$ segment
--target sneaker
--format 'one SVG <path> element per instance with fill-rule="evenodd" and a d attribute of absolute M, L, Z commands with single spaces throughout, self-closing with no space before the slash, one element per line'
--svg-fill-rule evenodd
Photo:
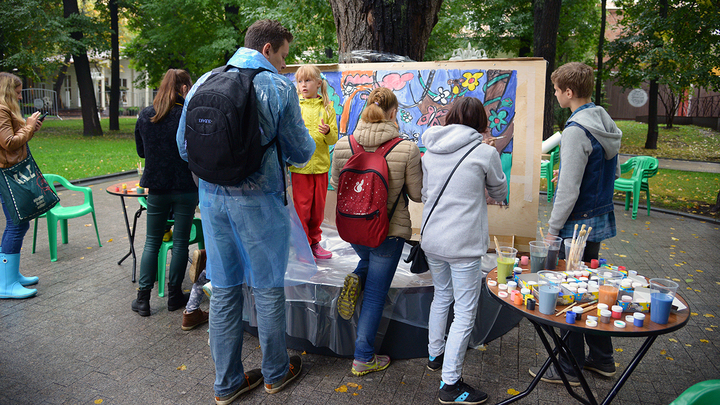
<path fill-rule="evenodd" d="M 202 287 L 203 291 L 208 298 L 211 298 L 212 296 L 212 287 L 211 282 L 208 282 Z"/>
<path fill-rule="evenodd" d="M 187 311 L 183 311 L 182 330 L 187 331 L 194 329 L 198 326 L 208 322 L 209 314 L 201 309 L 199 308 L 189 313 Z"/>
<path fill-rule="evenodd" d="M 359 278 L 356 273 L 350 273 L 345 277 L 344 284 L 339 296 L 337 304 L 338 312 L 341 317 L 346 320 L 350 320 L 354 313 L 356 304 L 360 293 Z"/>
<path fill-rule="evenodd" d="M 369 362 L 363 362 L 356 359 L 353 361 L 352 368 L 352 374 L 356 376 L 360 376 L 365 375 L 371 372 L 381 371 L 385 369 L 389 366 L 390 362 L 390 357 L 383 355 L 374 355 L 372 360 Z"/>
<path fill-rule="evenodd" d="M 316 243 L 310 246 L 313 254 L 316 259 L 328 259 L 332 258 L 332 252 L 329 251 L 321 247 L 319 243 Z"/>
<path fill-rule="evenodd" d="M 444 353 L 440 355 L 435 357 L 431 356 L 429 356 L 427 367 L 430 371 L 437 371 L 442 369 L 444 358 Z"/>
<path fill-rule="evenodd" d="M 282 389 L 299 375 L 302 369 L 302 360 L 300 356 L 290 356 L 289 363 L 290 363 L 288 372 L 283 379 L 279 381 L 272 384 L 265 384 L 265 391 L 270 394 L 273 394 L 282 390 Z"/>
<path fill-rule="evenodd" d="M 613 377 L 616 373 L 616 367 L 614 362 L 606 364 L 599 363 L 594 361 L 588 357 L 585 362 L 584 367 L 585 371 L 586 370 L 592 371 L 607 377 Z"/>
<path fill-rule="evenodd" d="M 439 393 L 439 402 L 443 404 L 480 404 L 484 402 L 488 399 L 488 395 L 482 391 L 476 390 L 467 384 L 463 382 L 462 378 L 452 386 L 441 382 Z"/>
<path fill-rule="evenodd" d="M 206 267 L 206 253 L 205 249 L 198 249 L 193 252 L 192 263 L 189 269 L 189 276 L 192 283 L 195 283 L 198 279 L 199 276 Z"/>
<path fill-rule="evenodd" d="M 556 370 L 554 365 L 551 365 L 546 371 L 541 379 L 541 381 L 558 384 L 564 384 L 559 374 Z M 572 386 L 580 386 L 580 383 L 578 377 L 571 375 L 566 373 L 565 375 L 571 387 Z M 531 367 L 529 370 L 530 376 L 535 377 L 539 371 L 541 367 Z"/>
<path fill-rule="evenodd" d="M 165 232 L 163 238 L 163 242 L 167 242 L 172 240 L 172 236 L 173 234 L 172 230 L 169 230 Z"/>
<path fill-rule="evenodd" d="M 218 405 L 227 405 L 231 403 L 236 399 L 242 394 L 251 390 L 255 388 L 263 381 L 263 377 L 260 369 L 255 369 L 249 371 L 245 373 L 245 378 L 243 382 L 239 388 L 234 392 L 225 396 L 219 397 L 215 395 L 215 403 Z"/>

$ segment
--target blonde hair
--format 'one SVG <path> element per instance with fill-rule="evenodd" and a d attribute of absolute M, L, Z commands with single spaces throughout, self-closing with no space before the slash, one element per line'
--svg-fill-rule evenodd
<path fill-rule="evenodd" d="M 594 73 L 593 68 L 585 64 L 577 62 L 570 62 L 561 66 L 551 74 L 551 81 L 563 92 L 567 89 L 571 89 L 575 97 L 582 98 L 587 98 L 591 97 L 594 83 Z"/>
<path fill-rule="evenodd" d="M 151 123 L 156 123 L 164 119 L 173 107 L 177 99 L 178 95 L 182 96 L 182 86 L 185 85 L 189 89 L 192 85 L 192 81 L 189 74 L 185 70 L 177 69 L 169 69 L 164 76 L 156 96 L 153 101 L 153 106 L 157 114 L 150 119 Z"/>
<path fill-rule="evenodd" d="M 21 79 L 17 76 L 13 74 L 5 72 L 0 72 L 0 103 L 8 107 L 13 115 L 24 123 L 25 121 L 22 116 L 21 110 L 18 101 L 18 97 L 16 92 L 16 88 L 22 85 Z"/>
<path fill-rule="evenodd" d="M 366 106 L 361 115 L 362 120 L 368 123 L 375 123 L 385 121 L 387 120 L 387 113 L 394 108 L 397 108 L 399 104 L 396 96 L 389 88 L 379 87 L 373 90 L 368 97 Z"/>
<path fill-rule="evenodd" d="M 329 116 L 334 116 L 332 109 L 332 104 L 329 98 L 327 90 L 328 88 L 328 84 L 318 68 L 312 65 L 304 65 L 299 68 L 295 74 L 295 78 L 297 82 L 304 80 L 317 80 L 321 82 L 320 88 L 319 88 L 325 110 Z M 298 95 L 302 94 L 298 88 Z"/>

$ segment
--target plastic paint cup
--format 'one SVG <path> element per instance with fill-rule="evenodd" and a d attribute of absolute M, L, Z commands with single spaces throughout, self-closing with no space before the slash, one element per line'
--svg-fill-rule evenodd
<path fill-rule="evenodd" d="M 508 293 L 505 291 L 499 291 L 498 294 L 499 297 L 502 298 L 506 298 L 508 297 Z"/>
<path fill-rule="evenodd" d="M 572 312 L 575 314 L 576 320 L 581 320 L 584 309 L 578 306 L 572 308 Z"/>
<path fill-rule="evenodd" d="M 591 262 L 590 268 L 593 269 L 597 269 L 599 267 L 599 263 L 597 259 L 592 259 Z"/>
<path fill-rule="evenodd" d="M 612 312 L 609 310 L 605 309 L 601 311 L 600 318 L 600 322 L 605 324 L 609 324 L 611 319 Z"/>
<path fill-rule="evenodd" d="M 564 277 L 562 273 L 557 271 L 542 270 L 537 273 L 538 274 L 539 284 L 545 283 L 558 286 L 562 283 Z"/>
<path fill-rule="evenodd" d="M 624 328 L 626 327 L 626 323 L 622 321 L 618 320 L 615 320 L 614 323 L 613 323 L 616 328 Z"/>
<path fill-rule="evenodd" d="M 540 286 L 539 291 L 539 309 L 542 314 L 553 315 L 555 311 L 558 295 L 560 291 L 559 286 L 549 284 L 547 285 Z"/>
<path fill-rule="evenodd" d="M 497 281 L 493 280 L 487 280 L 487 284 L 492 287 L 498 286 L 497 285 Z"/>
<path fill-rule="evenodd" d="M 509 291 L 513 291 L 516 289 L 517 285 L 518 284 L 514 281 L 509 281 L 505 284 L 507 285 L 507 290 Z"/>
<path fill-rule="evenodd" d="M 623 295 L 621 298 L 621 299 L 618 304 L 623 308 L 623 311 L 627 311 L 632 301 L 632 297 L 628 295 Z"/>
<path fill-rule="evenodd" d="M 624 275 L 618 271 L 608 270 L 603 270 L 598 273 L 599 279 L 599 302 L 605 304 L 609 307 L 616 304 L 620 285 Z"/>
<path fill-rule="evenodd" d="M 529 260 L 528 256 L 523 255 L 520 259 L 520 264 L 524 266 L 527 266 L 529 264 Z"/>
<path fill-rule="evenodd" d="M 674 281 L 662 278 L 652 278 L 650 282 L 651 297 L 650 314 L 651 321 L 658 324 L 667 324 L 672 306 L 672 302 L 676 293 L 678 286 Z"/>
<path fill-rule="evenodd" d="M 589 327 L 595 327 L 597 326 L 597 322 L 598 321 L 594 320 L 587 319 L 585 322 L 586 326 Z"/>
<path fill-rule="evenodd" d="M 634 321 L 633 322 L 634 326 L 639 327 L 643 327 L 644 323 L 644 320 L 646 316 L 645 314 L 640 312 L 637 312 L 633 314 Z"/>
<path fill-rule="evenodd" d="M 544 269 L 545 263 L 548 255 L 549 243 L 542 241 L 529 241 L 530 249 L 530 259 L 531 273 L 536 273 L 539 271 Z"/>
<path fill-rule="evenodd" d="M 533 311 L 534 309 L 535 311 L 535 305 L 536 307 L 535 300 L 533 299 L 528 299 L 526 303 L 527 310 Z"/>
<path fill-rule="evenodd" d="M 515 290 L 512 291 L 515 293 L 513 300 L 514 304 L 517 305 L 522 305 L 523 303 L 523 296 L 519 291 Z"/>
<path fill-rule="evenodd" d="M 597 306 L 597 312 L 598 316 L 602 316 L 602 311 L 604 310 L 608 310 L 609 306 L 607 304 L 599 303 Z"/>
<path fill-rule="evenodd" d="M 625 318 L 625 322 L 629 324 L 629 323 L 633 323 L 635 318 L 634 317 L 633 315 L 626 315 Z"/>
<path fill-rule="evenodd" d="M 549 246 L 545 264 L 544 268 L 549 270 L 553 270 L 556 268 L 557 264 L 559 250 L 562 244 L 563 239 L 559 237 L 555 237 L 547 236 L 545 239 Z"/>
<path fill-rule="evenodd" d="M 518 251 L 514 248 L 505 246 L 500 246 L 497 250 L 497 265 L 498 283 L 503 284 L 507 283 L 507 278 L 513 274 L 513 270 L 515 263 L 516 256 Z"/>
<path fill-rule="evenodd" d="M 501 291 L 505 291 L 506 293 L 507 289 L 507 284 L 500 284 L 499 283 L 498 288 Z"/>
<path fill-rule="evenodd" d="M 573 312 L 571 311 L 566 313 L 566 323 L 571 324 L 575 324 L 576 318 L 576 314 Z"/>
<path fill-rule="evenodd" d="M 597 322 L 598 321 L 598 317 L 597 316 L 589 315 L 585 318 L 588 320 L 595 321 Z"/>
<path fill-rule="evenodd" d="M 618 305 L 613 305 L 611 314 L 612 318 L 617 319 L 621 319 L 623 310 L 622 306 Z"/>

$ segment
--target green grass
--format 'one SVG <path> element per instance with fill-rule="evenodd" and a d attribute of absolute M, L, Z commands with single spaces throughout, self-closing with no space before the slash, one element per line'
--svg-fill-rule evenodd
<path fill-rule="evenodd" d="M 720 174 L 682 171 L 664 169 L 660 169 L 655 177 L 649 178 L 651 207 L 656 207 L 705 215 L 708 207 L 714 204 L 720 185 Z M 646 205 L 645 193 L 641 193 L 638 212 L 640 213 Z M 624 201 L 626 193 L 615 192 L 615 199 Z M 631 172 L 623 174 L 623 178 L 631 177 Z"/>
<path fill-rule="evenodd" d="M 644 155 L 662 158 L 669 158 L 691 160 L 720 162 L 720 132 L 697 126 L 675 126 L 671 129 L 666 129 L 663 123 L 659 127 L 658 148 L 653 150 L 643 149 L 646 142 L 648 124 L 631 121 L 616 121 L 617 125 L 623 131 L 622 143 L 620 153 L 625 154 Z"/>
<path fill-rule="evenodd" d="M 72 180 L 119 172 L 136 170 L 138 162 L 143 161 L 137 155 L 134 138 L 134 130 L 136 118 L 132 117 L 120 118 L 120 131 L 109 131 L 109 121 L 105 119 L 101 120 L 104 136 L 90 137 L 82 135 L 83 121 L 78 119 L 56 120 L 46 120 L 43 124 L 43 128 L 36 134 L 29 144 L 34 157 L 40 168 L 45 173 L 55 173 Z"/>

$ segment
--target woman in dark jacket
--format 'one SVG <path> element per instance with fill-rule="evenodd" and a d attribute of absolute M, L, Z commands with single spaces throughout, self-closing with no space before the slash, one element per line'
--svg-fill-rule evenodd
<path fill-rule="evenodd" d="M 149 302 L 158 269 L 158 256 L 170 210 L 174 213 L 173 247 L 168 280 L 168 310 L 173 311 L 184 307 L 189 297 L 182 292 L 182 284 L 188 260 L 188 246 L 193 217 L 198 201 L 198 192 L 187 164 L 179 155 L 175 139 L 184 102 L 184 98 L 193 84 L 187 71 L 176 69 L 171 69 L 166 72 L 152 106 L 147 107 L 140 112 L 135 130 L 137 152 L 140 157 L 145 159 L 145 166 L 140 186 L 148 189 L 147 208 L 147 235 L 140 268 L 139 285 L 137 297 L 132 304 L 132 310 L 143 316 L 151 315 Z"/>

